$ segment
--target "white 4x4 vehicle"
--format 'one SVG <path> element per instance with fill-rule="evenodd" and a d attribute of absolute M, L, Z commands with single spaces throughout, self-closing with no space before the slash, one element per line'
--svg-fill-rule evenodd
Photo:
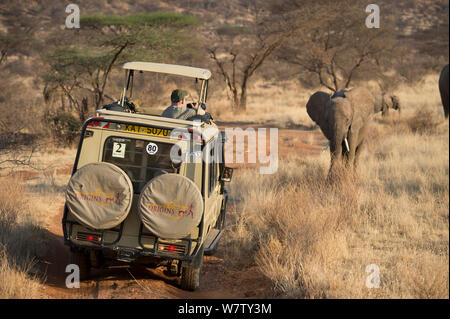
<path fill-rule="evenodd" d="M 165 265 L 172 274 L 180 277 L 180 285 L 183 289 L 194 290 L 199 286 L 203 255 L 214 252 L 224 231 L 228 196 L 223 183 L 231 179 L 232 169 L 225 167 L 223 148 L 225 137 L 212 120 L 202 121 L 179 120 L 160 116 L 161 110 L 152 110 L 147 114 L 135 113 L 133 105 L 127 95 L 133 84 L 134 71 L 156 72 L 191 77 L 201 81 L 198 105 L 206 103 L 208 80 L 211 74 L 208 70 L 182 66 L 130 61 L 122 66 L 126 71 L 126 83 L 120 100 L 112 108 L 97 110 L 96 117 L 88 119 L 83 125 L 72 174 L 66 193 L 66 200 L 62 222 L 65 244 L 71 247 L 71 263 L 79 265 L 82 279 L 87 277 L 91 267 L 102 268 L 114 261 L 144 263 L 149 266 Z"/>

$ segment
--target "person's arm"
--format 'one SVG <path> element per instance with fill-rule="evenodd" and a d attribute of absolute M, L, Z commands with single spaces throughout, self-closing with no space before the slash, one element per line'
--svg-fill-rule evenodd
<path fill-rule="evenodd" d="M 205 115 L 206 112 L 205 111 L 203 108 L 199 108 L 198 103 L 192 103 L 192 109 L 193 107 L 196 111 L 196 115 Z"/>
<path fill-rule="evenodd" d="M 185 111 L 176 117 L 178 119 L 185 120 L 196 115 L 197 115 L 197 110 L 192 108 L 187 108 Z"/>

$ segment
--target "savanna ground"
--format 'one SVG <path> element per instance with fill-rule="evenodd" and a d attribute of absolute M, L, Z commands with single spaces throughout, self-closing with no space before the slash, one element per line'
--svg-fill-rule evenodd
<path fill-rule="evenodd" d="M 235 126 L 279 127 L 279 169 L 274 175 L 260 175 L 257 168 L 237 164 L 233 180 L 228 187 L 230 195 L 227 230 L 216 255 L 205 257 L 200 288 L 195 293 L 179 290 L 174 279 L 165 275 L 160 269 L 152 270 L 141 267 L 124 267 L 96 273 L 93 279 L 83 283 L 81 289 L 65 289 L 65 267 L 68 262 L 68 248 L 62 244 L 61 218 L 64 201 L 64 190 L 70 176 L 75 153 L 73 148 L 60 149 L 43 145 L 32 157 L 31 166 L 18 168 L 0 179 L 0 297 L 7 298 L 316 298 L 449 298 L 449 123 L 444 120 L 437 87 L 438 74 L 430 74 L 413 87 L 403 86 L 396 91 L 403 105 L 402 114 L 392 112 L 387 118 L 375 117 L 368 138 L 368 143 L 355 176 L 342 175 L 338 181 L 330 183 L 326 180 L 329 163 L 329 152 L 321 152 L 326 140 L 308 117 L 304 105 L 311 92 L 286 85 L 276 87 L 261 85 L 253 88 L 247 112 L 238 116 L 228 111 L 217 101 L 212 112 L 222 127 Z M 365 268 L 372 264 L 378 265 L 380 277 L 379 288 L 368 289 L 365 282 L 370 274 Z"/>

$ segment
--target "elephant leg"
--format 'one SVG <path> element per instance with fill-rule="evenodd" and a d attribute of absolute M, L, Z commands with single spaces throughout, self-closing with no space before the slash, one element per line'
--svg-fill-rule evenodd
<path fill-rule="evenodd" d="M 330 174 L 333 170 L 334 172 L 335 167 L 339 167 L 342 159 L 342 143 L 338 143 L 333 140 L 331 140 L 329 144 L 330 146 L 331 161 L 330 166 Z"/>
<path fill-rule="evenodd" d="M 358 137 L 358 131 L 353 128 L 352 127 L 349 131 L 348 138 L 349 149 L 348 153 L 348 157 L 347 166 L 353 166 L 354 161 L 355 159 L 356 149 Z"/>
<path fill-rule="evenodd" d="M 346 166 L 347 168 L 349 161 L 349 144 L 347 139 L 346 137 L 342 143 L 342 162 L 345 168 Z"/>
<path fill-rule="evenodd" d="M 443 87 L 442 88 L 441 83 L 439 89 L 440 89 L 441 101 L 443 106 L 445 118 L 447 119 L 449 116 L 449 100 L 448 87 Z"/>
<path fill-rule="evenodd" d="M 356 148 L 356 150 L 354 162 L 354 167 L 356 170 L 359 160 L 360 156 L 362 152 L 365 147 L 365 143 L 363 140 Z"/>
<path fill-rule="evenodd" d="M 356 144 L 355 152 L 354 165 L 355 170 L 358 162 L 359 162 L 359 158 L 362 152 L 365 147 L 365 139 L 367 135 L 368 130 L 370 126 L 369 122 L 368 122 L 363 125 L 359 131 L 358 138 L 358 139 L 355 144 Z"/>
<path fill-rule="evenodd" d="M 443 103 L 444 113 L 446 120 L 449 116 L 449 97 L 447 94 L 447 96 L 443 98 Z M 445 102 L 444 100 L 445 98 Z"/>

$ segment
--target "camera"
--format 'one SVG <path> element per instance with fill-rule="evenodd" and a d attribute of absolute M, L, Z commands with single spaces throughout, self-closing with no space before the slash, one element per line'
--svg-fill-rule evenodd
<path fill-rule="evenodd" d="M 193 102 L 195 103 L 189 103 L 187 104 L 187 108 L 193 108 L 198 105 L 196 104 L 198 103 Z M 201 103 L 200 106 L 203 110 L 206 110 L 206 105 L 205 103 Z"/>

